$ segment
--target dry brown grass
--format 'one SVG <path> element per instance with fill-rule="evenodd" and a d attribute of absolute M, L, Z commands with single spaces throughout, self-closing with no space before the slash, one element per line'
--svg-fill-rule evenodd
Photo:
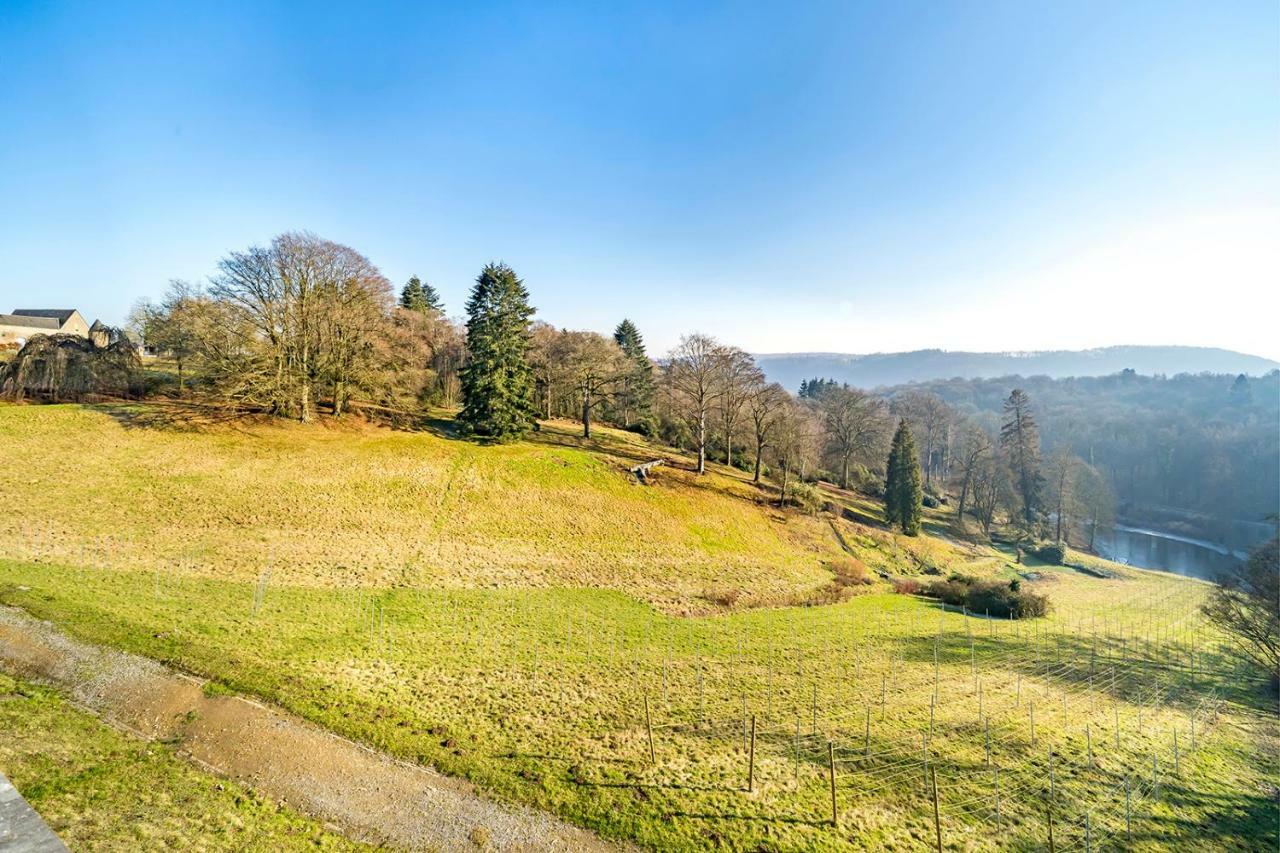
<path fill-rule="evenodd" d="M 270 567 L 273 583 L 319 586 L 589 586 L 619 589 L 681 613 L 701 611 L 705 589 L 744 589 L 743 603 L 779 600 L 822 584 L 824 563 L 838 554 L 838 543 L 819 519 L 774 510 L 760 502 L 761 492 L 741 475 L 716 468 L 705 478 L 672 466 L 651 486 L 636 486 L 626 469 L 660 451 L 627 433 L 599 428 L 595 440 L 583 441 L 572 423 L 550 423 L 521 443 L 488 447 L 450 437 L 446 420 L 418 432 L 394 431 L 354 419 L 310 426 L 257 419 L 226 419 L 225 413 L 161 406 L 0 406 L 0 501 L 13 509 L 0 519 L 0 539 L 14 555 L 92 563 L 97 559 L 161 571 L 174 569 L 224 579 L 253 580 Z"/>

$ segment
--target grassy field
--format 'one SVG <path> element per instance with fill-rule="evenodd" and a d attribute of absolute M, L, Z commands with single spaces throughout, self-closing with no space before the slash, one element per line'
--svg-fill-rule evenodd
<path fill-rule="evenodd" d="M 54 691 L 0 674 L 0 768 L 71 849 L 287 850 L 346 850 L 358 847 L 286 808 L 262 800 L 241 786 L 200 771 L 165 746 L 145 743 L 108 727 L 93 716 L 74 707 Z"/>
<path fill-rule="evenodd" d="M 538 805 L 601 833 L 656 848 L 919 849 L 935 832 L 926 774 L 937 773 L 941 824 L 948 849 L 1032 848 L 1044 844 L 1051 807 L 1061 850 L 1123 840 L 1127 784 L 1131 841 L 1139 849 L 1276 849 L 1275 724 L 1252 680 L 1236 671 L 1197 612 L 1205 584 L 1111 565 L 1115 578 L 1101 579 L 1060 567 L 1014 565 L 1006 552 L 947 539 L 936 512 L 918 540 L 835 517 L 778 512 L 743 478 L 721 470 L 702 480 L 673 469 L 648 488 L 631 484 L 624 468 L 662 452 L 614 432 L 587 446 L 560 425 L 513 446 L 485 447 L 451 439 L 444 428 L 403 434 L 359 425 L 203 424 L 150 408 L 0 407 L 0 495 L 13 510 L 0 521 L 0 597 L 85 638 L 148 655 L 273 702 L 348 736 L 472 780 L 498 797 Z M 982 618 L 891 592 L 884 582 L 832 589 L 834 568 L 851 562 L 899 576 L 954 571 L 1022 579 L 1053 601 L 1051 617 L 1020 622 Z M 870 515 L 865 499 L 832 491 L 831 500 Z M 835 768 L 838 822 L 831 827 L 831 767 Z"/>

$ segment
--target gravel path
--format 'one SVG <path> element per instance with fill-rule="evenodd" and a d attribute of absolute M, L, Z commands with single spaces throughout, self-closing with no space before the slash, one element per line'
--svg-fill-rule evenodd
<path fill-rule="evenodd" d="M 169 740 L 193 760 L 218 774 L 241 781 L 264 795 L 281 800 L 359 840 L 409 849 L 542 851 L 547 850 L 602 851 L 621 848 L 533 809 L 496 803 L 480 795 L 471 784 L 396 759 L 340 737 L 295 716 L 241 697 L 205 696 L 201 681 L 169 669 L 153 660 L 79 642 L 17 608 L 0 606 L 0 668 L 55 685 L 109 722 L 145 738 Z"/>

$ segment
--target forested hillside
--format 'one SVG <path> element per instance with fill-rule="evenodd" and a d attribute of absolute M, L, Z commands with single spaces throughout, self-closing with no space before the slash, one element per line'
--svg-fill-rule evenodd
<path fill-rule="evenodd" d="M 1010 387 L 1022 387 L 1035 402 L 1043 443 L 1048 452 L 1065 447 L 1110 476 L 1123 516 L 1154 519 L 1162 509 L 1205 514 L 1214 518 L 1261 522 L 1280 505 L 1280 438 L 1275 427 L 1280 416 L 1280 373 L 1273 371 L 1259 378 L 1209 374 L 1151 377 L 1128 371 L 1109 376 L 1054 379 L 1043 376 L 937 380 L 888 390 L 896 396 L 908 391 L 932 393 L 963 413 L 995 429 Z M 1171 519 L 1177 512 L 1164 512 Z"/>
<path fill-rule="evenodd" d="M 1273 360 L 1220 348 L 1181 346 L 1114 346 L 1079 351 L 967 352 L 936 349 L 874 354 L 808 353 L 759 354 L 755 358 L 770 379 L 791 388 L 811 376 L 829 377 L 862 389 L 949 378 L 994 378 L 1011 375 L 1043 375 L 1059 378 L 1074 376 L 1103 376 L 1129 369 L 1146 375 L 1212 372 L 1216 373 L 1262 375 L 1280 366 Z"/>

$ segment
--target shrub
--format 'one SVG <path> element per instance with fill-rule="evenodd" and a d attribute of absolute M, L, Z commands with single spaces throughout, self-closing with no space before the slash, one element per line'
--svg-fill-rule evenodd
<path fill-rule="evenodd" d="M 908 578 L 896 579 L 892 581 L 894 592 L 898 594 L 907 595 L 915 595 L 920 593 L 921 589 L 921 585 L 917 580 Z"/>
<path fill-rule="evenodd" d="M 958 606 L 964 605 L 968 598 L 970 586 L 960 581 L 950 579 L 934 581 L 923 590 L 925 595 L 942 601 L 947 604 Z"/>
<path fill-rule="evenodd" d="M 788 503 L 810 514 L 815 514 L 820 511 L 824 502 L 821 492 L 814 487 L 806 483 L 797 481 L 792 485 L 788 487 Z"/>
<path fill-rule="evenodd" d="M 832 561 L 827 564 L 827 568 L 835 575 L 835 583 L 845 587 L 872 584 L 872 580 L 869 576 L 867 568 L 859 559 L 849 557 L 845 559 Z"/>
<path fill-rule="evenodd" d="M 965 604 L 974 613 L 987 613 L 993 616 L 1020 618 L 1029 618 L 1045 616 L 1049 610 L 1047 597 L 1028 590 L 1024 591 L 1014 585 L 1016 581 L 1010 583 L 990 582 L 974 585 Z"/>
<path fill-rule="evenodd" d="M 923 594 L 953 606 L 963 606 L 975 614 L 986 613 L 992 616 L 1020 618 L 1029 618 L 1043 616 L 1048 612 L 1048 601 L 1046 597 L 1030 591 L 1023 591 L 1018 580 L 1008 582 L 994 581 L 979 581 L 973 577 L 953 574 L 946 580 L 934 581 L 922 590 Z"/>
<path fill-rule="evenodd" d="M 922 505 L 927 508 L 936 509 L 941 505 L 938 499 L 930 495 L 927 494 L 922 497 Z"/>

